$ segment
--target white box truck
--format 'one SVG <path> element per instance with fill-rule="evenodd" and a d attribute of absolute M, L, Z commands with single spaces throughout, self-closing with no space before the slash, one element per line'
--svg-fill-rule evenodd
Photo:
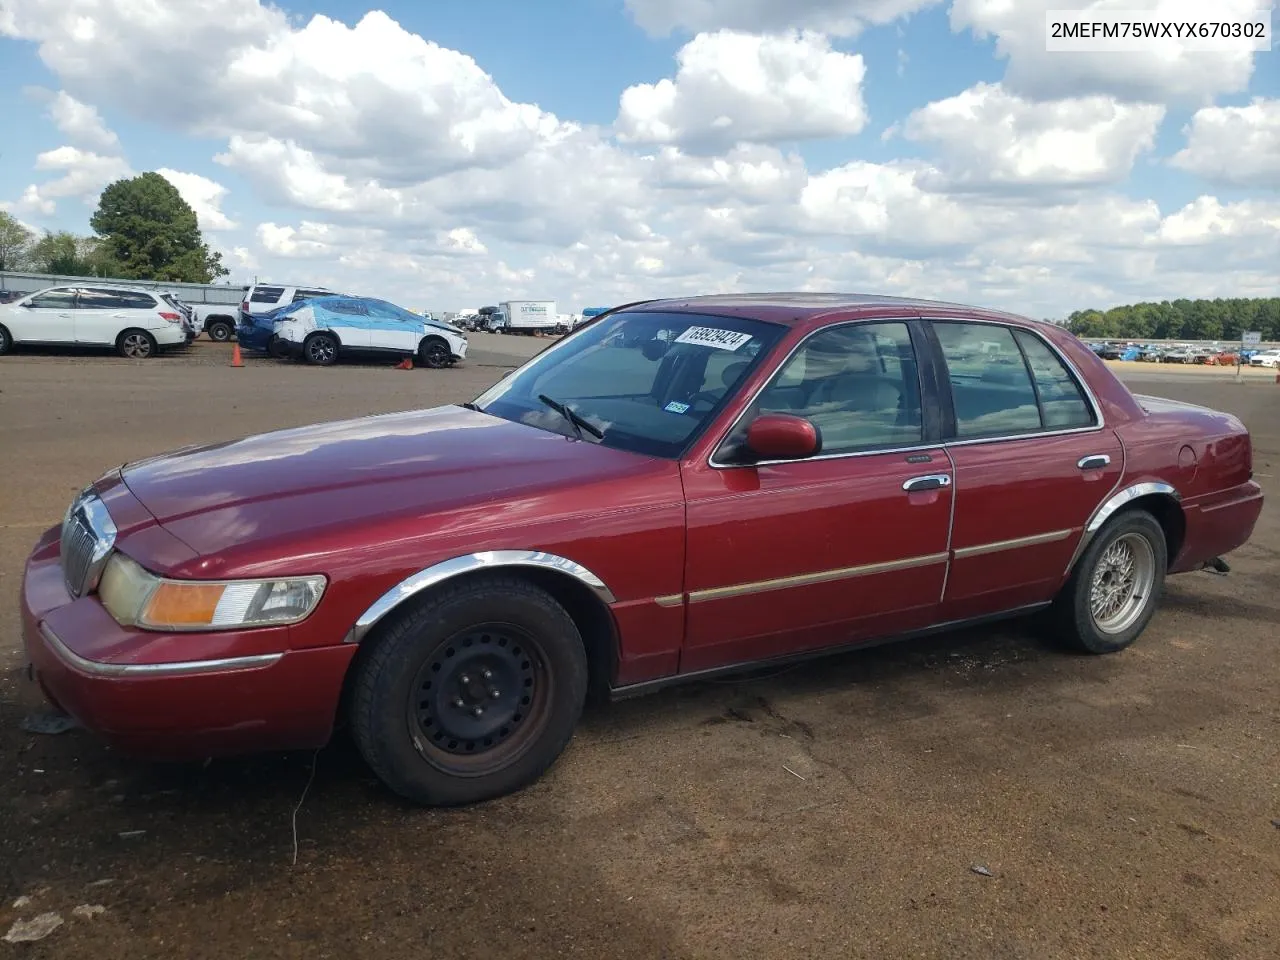
<path fill-rule="evenodd" d="M 489 315 L 489 328 L 500 333 L 517 333 L 532 334 L 542 332 L 550 333 L 554 331 L 559 323 L 556 301 L 552 300 L 505 301 L 499 305 L 497 311 Z"/>

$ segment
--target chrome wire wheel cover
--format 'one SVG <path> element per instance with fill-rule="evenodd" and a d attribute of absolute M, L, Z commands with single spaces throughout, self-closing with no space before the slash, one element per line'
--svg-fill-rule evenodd
<path fill-rule="evenodd" d="M 1156 576 L 1156 563 L 1154 551 L 1148 539 L 1137 533 L 1128 533 L 1118 538 L 1107 547 L 1097 562 L 1092 575 L 1089 598 L 1090 611 L 1094 624 L 1101 633 L 1118 634 L 1127 630 L 1139 619 L 1149 603 Z"/>
<path fill-rule="evenodd" d="M 125 336 L 122 341 L 123 353 L 130 358 L 147 358 L 151 352 L 151 344 L 146 335 L 139 333 L 132 333 Z"/>

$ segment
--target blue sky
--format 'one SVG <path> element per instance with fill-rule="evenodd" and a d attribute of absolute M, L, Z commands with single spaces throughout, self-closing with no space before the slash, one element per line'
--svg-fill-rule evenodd
<path fill-rule="evenodd" d="M 258 276 L 368 291 L 416 307 L 451 308 L 519 296 L 556 296 L 565 312 L 629 297 L 735 289 L 824 288 L 946 296 L 1048 316 L 1146 297 L 1280 294 L 1280 52 L 1166 50 L 1125 54 L 1048 54 L 1044 49 L 1044 9 L 1090 6 L 1090 0 L 1025 0 L 1013 9 L 979 0 L 568 0 L 552 5 L 485 0 L 469 3 L 331 2 L 265 7 L 256 0 L 228 0 L 207 10 L 197 0 L 169 0 L 160 16 L 143 0 L 9 0 L 0 16 L 0 82 L 8 109 L 0 158 L 0 205 L 33 228 L 84 231 L 101 187 L 120 176 L 160 169 L 187 198 L 238 281 Z M 1252 10 L 1252 0 L 1218 0 L 1219 17 Z M 1167 9 L 1174 0 L 1130 0 L 1125 7 Z"/>

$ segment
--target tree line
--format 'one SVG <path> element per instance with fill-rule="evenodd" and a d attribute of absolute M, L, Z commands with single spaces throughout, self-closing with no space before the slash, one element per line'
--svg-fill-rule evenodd
<path fill-rule="evenodd" d="M 1228 342 L 1239 341 L 1243 331 L 1259 331 L 1264 341 L 1280 341 L 1280 298 L 1198 300 L 1181 299 L 1156 303 L 1147 302 L 1115 307 L 1105 311 L 1093 309 L 1077 311 L 1068 316 L 1066 327 L 1079 337 L 1130 340 L 1216 340 Z"/>
<path fill-rule="evenodd" d="M 200 232 L 197 215 L 168 180 L 158 173 L 151 172 L 111 183 L 103 191 L 90 222 L 93 234 L 85 237 L 66 231 L 35 233 L 8 213 L 0 210 L 0 270 L 24 270 L 37 273 L 183 282 L 208 283 L 229 273 L 222 263 L 220 254 L 209 249 Z"/>

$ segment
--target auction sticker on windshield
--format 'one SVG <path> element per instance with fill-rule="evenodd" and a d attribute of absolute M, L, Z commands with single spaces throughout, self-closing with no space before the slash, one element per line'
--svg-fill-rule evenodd
<path fill-rule="evenodd" d="M 717 328 L 695 326 L 688 329 L 675 339 L 674 343 L 684 343 L 734 351 L 752 339 L 752 334 Z"/>

